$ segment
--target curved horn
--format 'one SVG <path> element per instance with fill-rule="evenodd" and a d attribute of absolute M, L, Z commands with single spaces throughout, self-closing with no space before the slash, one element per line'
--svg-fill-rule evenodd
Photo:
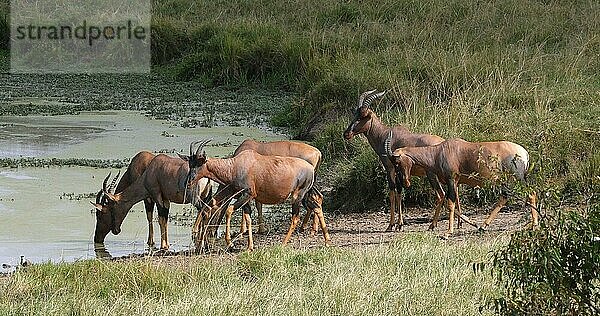
<path fill-rule="evenodd" d="M 367 91 L 361 94 L 358 101 L 358 105 L 357 108 L 360 108 L 362 106 L 364 101 L 366 97 L 375 92 L 376 92 L 376 89 L 374 90 Z"/>
<path fill-rule="evenodd" d="M 364 106 L 368 108 L 372 102 L 374 100 L 377 98 L 382 96 L 386 94 L 387 91 L 383 91 L 383 92 L 376 93 L 369 96 L 364 102 Z"/>
<path fill-rule="evenodd" d="M 103 180 L 102 189 L 103 192 L 107 192 L 107 185 L 108 181 L 111 176 L 111 172 L 109 172 L 109 173 L 105 179 Z"/>
<path fill-rule="evenodd" d="M 194 141 L 190 143 L 189 154 L 191 157 L 193 154 L 193 147 L 197 144 L 203 141 Z"/>
<path fill-rule="evenodd" d="M 101 199 L 103 195 L 103 191 L 99 191 L 96 195 L 96 204 L 101 204 Z"/>
<path fill-rule="evenodd" d="M 114 191 L 116 188 L 115 186 L 120 175 L 120 169 L 117 174 L 113 179 L 109 187 L 109 192 L 114 193 Z"/>
<path fill-rule="evenodd" d="M 201 141 L 199 146 L 197 150 L 196 151 L 195 155 L 199 155 L 205 145 L 211 141 L 213 140 L 211 139 L 207 139 L 202 141 Z"/>
<path fill-rule="evenodd" d="M 393 132 L 394 131 L 390 130 L 388 136 L 385 140 L 384 145 L 385 150 L 387 155 L 391 157 L 392 155 L 393 157 L 393 153 L 391 149 L 391 143 L 393 136 Z"/>

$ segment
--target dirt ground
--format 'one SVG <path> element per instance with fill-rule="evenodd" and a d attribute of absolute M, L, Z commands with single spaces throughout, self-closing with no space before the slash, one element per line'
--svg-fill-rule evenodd
<path fill-rule="evenodd" d="M 387 243 L 394 239 L 399 238 L 407 232 L 427 232 L 431 221 L 432 210 L 425 208 L 407 208 L 405 216 L 405 225 L 400 231 L 386 232 L 389 221 L 389 213 L 382 210 L 377 212 L 344 214 L 338 213 L 326 213 L 325 218 L 333 247 L 350 247 L 354 248 Z M 514 231 L 523 227 L 528 223 L 528 216 L 523 212 L 515 209 L 505 208 L 499 214 L 486 231 L 482 232 L 465 222 L 461 229 L 456 229 L 453 235 L 447 239 L 451 242 L 458 242 L 470 239 L 481 239 L 496 238 L 500 235 L 507 235 Z M 258 226 L 256 212 L 252 216 L 253 220 L 254 242 L 255 249 L 281 244 L 290 222 L 289 204 L 276 207 L 265 210 L 265 222 L 267 229 L 266 234 L 256 234 Z M 210 254 L 235 253 L 245 250 L 247 245 L 247 235 L 242 236 L 238 235 L 240 227 L 240 215 L 235 213 L 232 222 L 232 239 L 235 247 L 226 250 L 221 224 L 220 230 L 220 238 L 211 241 Z M 320 230 L 312 237 L 309 228 L 305 233 L 297 230 L 290 241 L 290 246 L 300 249 L 319 247 L 324 246 L 324 238 Z M 464 212 L 474 223 L 481 225 L 486 218 L 489 210 L 485 209 L 469 209 Z M 443 238 L 448 226 L 448 215 L 443 213 L 436 229 L 430 233 Z M 168 253 L 164 255 L 174 255 L 177 253 Z"/>
<path fill-rule="evenodd" d="M 389 223 L 389 213 L 382 211 L 368 213 L 338 214 L 325 214 L 326 223 L 331 237 L 332 245 L 339 247 L 358 247 L 377 244 L 387 243 L 407 232 L 421 231 L 426 233 L 430 224 L 432 213 L 430 209 L 410 209 L 405 216 L 405 226 L 399 231 L 387 232 L 385 231 Z M 519 211 L 502 211 L 485 232 L 480 232 L 474 227 L 464 222 L 461 229 L 455 229 L 455 233 L 448 239 L 452 241 L 459 241 L 471 238 L 485 238 L 494 237 L 504 233 L 508 233 L 527 225 L 527 216 Z M 289 214 L 280 211 L 276 219 L 267 215 L 265 220 L 269 231 L 265 234 L 253 234 L 256 249 L 281 243 L 289 225 Z M 324 240 L 320 230 L 313 236 L 308 232 L 294 234 L 290 242 L 293 247 L 300 248 L 309 248 L 323 246 Z M 431 233 L 442 237 L 448 228 L 448 220 L 447 215 L 442 214 L 442 219 L 438 223 L 438 227 Z M 479 210 L 475 213 L 465 213 L 469 218 L 480 226 L 487 217 L 486 210 Z M 244 249 L 246 245 L 246 237 L 238 237 L 234 239 L 236 249 Z M 239 231 L 239 225 L 232 230 Z"/>

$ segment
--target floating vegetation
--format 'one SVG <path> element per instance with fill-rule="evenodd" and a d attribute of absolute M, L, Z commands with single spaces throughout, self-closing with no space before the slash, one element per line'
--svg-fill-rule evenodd
<path fill-rule="evenodd" d="M 83 200 L 91 199 L 95 198 L 95 197 L 97 193 L 92 192 L 90 193 L 82 193 L 76 194 L 73 192 L 68 193 L 64 192 L 59 197 L 59 199 L 72 200 L 78 200 L 76 201 Z"/>
<path fill-rule="evenodd" d="M 12 168 L 35 167 L 67 166 L 78 166 L 98 168 L 114 168 L 119 169 L 128 166 L 129 162 L 129 159 L 99 159 L 77 158 L 47 158 L 25 157 L 19 158 L 0 158 L 0 168 Z"/>
<path fill-rule="evenodd" d="M 179 150 L 172 148 L 174 149 L 161 149 L 153 152 L 157 154 L 175 154 L 180 152 Z"/>
<path fill-rule="evenodd" d="M 176 137 L 176 135 L 171 134 L 166 131 L 162 131 L 161 136 L 166 137 Z"/>

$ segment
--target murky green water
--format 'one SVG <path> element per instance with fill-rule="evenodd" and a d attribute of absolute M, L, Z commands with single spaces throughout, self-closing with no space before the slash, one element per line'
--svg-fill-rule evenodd
<path fill-rule="evenodd" d="M 18 157 L 23 156 L 69 158 L 120 159 L 132 157 L 141 150 L 169 152 L 187 152 L 191 141 L 212 137 L 212 145 L 206 148 L 207 155 L 214 157 L 222 157 L 231 153 L 236 146 L 248 137 L 265 140 L 281 139 L 281 136 L 257 128 L 241 127 L 186 128 L 173 126 L 172 122 L 148 118 L 139 112 L 120 111 L 116 112 L 89 112 L 78 115 L 13 117 L 9 116 L 0 117 L 0 157 Z M 65 194 L 80 195 L 94 193 L 100 189 L 102 180 L 110 170 L 84 167 L 52 167 L 48 168 L 0 168 L 0 263 L 18 264 L 21 254 L 33 262 L 58 261 L 69 261 L 96 257 L 92 240 L 96 220 L 88 198 L 70 200 Z M 105 245 L 109 253 L 114 256 L 144 251 L 147 234 L 147 225 L 142 203 L 138 203 L 124 221 L 121 234 L 117 236 L 108 234 Z M 190 244 L 190 227 L 170 224 L 169 237 L 173 250 L 187 249 Z M 183 205 L 172 205 L 171 214 L 183 211 Z M 160 240 L 159 225 L 155 223 L 155 240 Z"/>

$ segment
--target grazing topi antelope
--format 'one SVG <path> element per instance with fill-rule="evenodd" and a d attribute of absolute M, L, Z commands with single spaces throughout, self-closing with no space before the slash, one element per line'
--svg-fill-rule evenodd
<path fill-rule="evenodd" d="M 106 178 L 103 184 L 102 193 L 108 202 L 104 204 L 94 204 L 99 212 L 110 215 L 110 228 L 115 235 L 120 233 L 120 227 L 125 217 L 133 205 L 143 200 L 150 199 L 157 205 L 161 235 L 161 249 L 169 249 L 167 226 L 170 202 L 181 204 L 193 201 L 210 199 L 211 185 L 207 179 L 198 182 L 192 190 L 187 188 L 188 164 L 179 158 L 171 157 L 160 153 L 148 164 L 143 174 L 121 192 L 111 193 L 106 186 Z"/>
<path fill-rule="evenodd" d="M 96 208 L 96 224 L 94 236 L 94 242 L 98 244 L 102 244 L 107 234 L 112 230 L 114 235 L 120 233 L 114 229 L 111 213 L 99 211 L 103 207 L 108 205 L 109 201 L 103 192 L 111 192 L 109 193 L 121 192 L 137 180 L 143 173 L 146 169 L 149 163 L 154 159 L 155 155 L 148 151 L 141 151 L 133 157 L 126 171 L 123 175 L 115 188 L 114 186 L 119 174 L 112 180 L 111 184 L 107 187 L 107 183 L 110 177 L 110 173 L 104 180 L 102 188 L 97 194 L 95 203 L 91 202 Z M 148 223 L 148 238 L 147 243 L 151 249 L 154 245 L 153 213 L 154 203 L 151 198 L 145 198 L 144 202 Z"/>

